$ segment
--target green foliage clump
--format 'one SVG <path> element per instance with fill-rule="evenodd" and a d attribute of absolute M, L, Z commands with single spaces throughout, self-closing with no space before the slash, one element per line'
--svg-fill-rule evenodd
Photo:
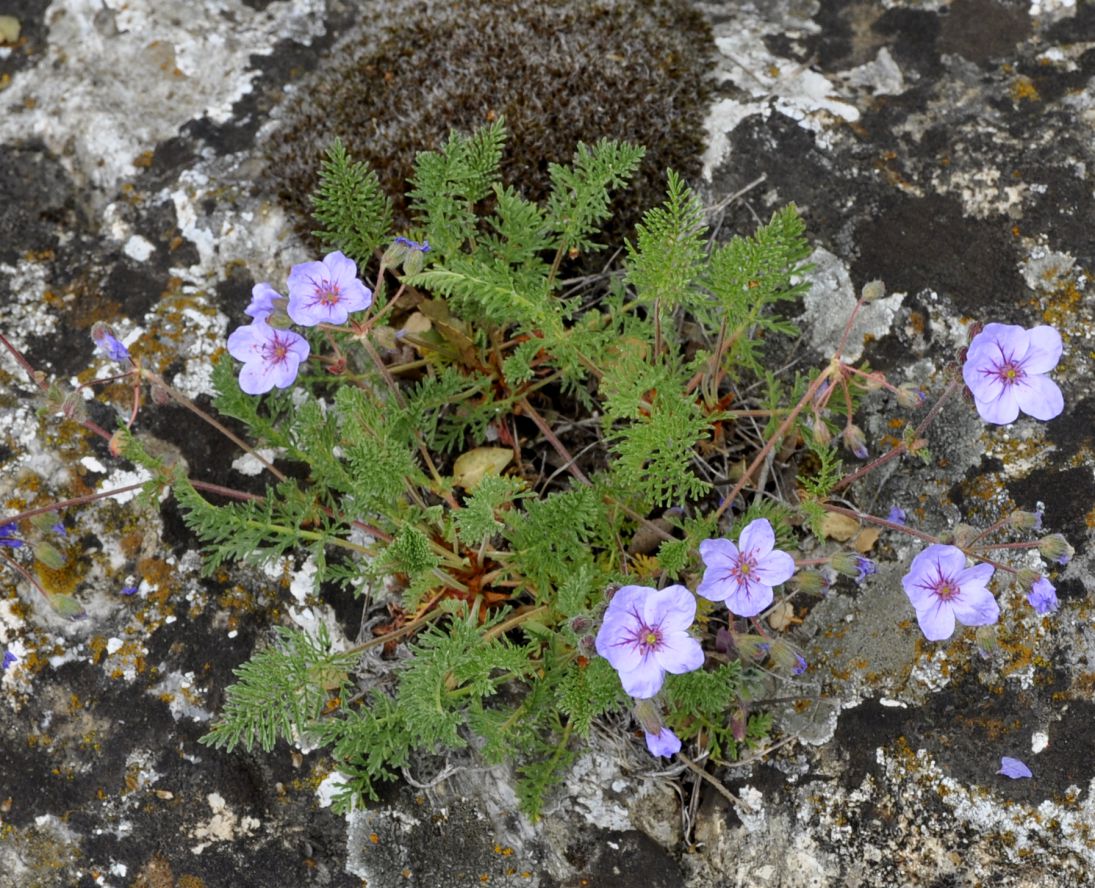
<path fill-rule="evenodd" d="M 258 442 L 278 448 L 299 470 L 279 476 L 262 497 L 217 505 L 182 477 L 169 477 L 186 521 L 203 541 L 209 571 L 231 560 L 258 563 L 305 551 L 316 564 L 316 584 L 391 590 L 385 604 L 394 619 L 383 637 L 336 655 L 328 643 L 288 629 L 243 667 L 209 743 L 250 748 L 299 734 L 329 745 L 347 779 L 345 801 L 370 796 L 417 753 L 475 748 L 489 761 L 513 760 L 522 778 L 519 791 L 525 811 L 535 816 L 596 718 L 629 706 L 615 671 L 591 649 L 607 588 L 626 583 L 692 582 L 699 573 L 698 543 L 720 532 L 709 459 L 725 459 L 736 416 L 722 405 L 732 382 L 759 366 L 759 337 L 792 331 L 767 308 L 799 293 L 806 247 L 794 208 L 782 211 L 753 235 L 710 247 L 700 201 L 679 174 L 668 173 L 666 200 L 644 216 L 618 274 L 591 293 L 571 293 L 559 279 L 560 262 L 574 250 L 597 251 L 613 194 L 641 169 L 643 150 L 608 138 L 577 147 L 570 165 L 550 164 L 544 201 L 534 203 L 501 181 L 507 127 L 498 122 L 418 155 L 409 197 L 414 236 L 431 243 L 418 268 L 384 268 L 399 286 L 356 325 L 326 329 L 313 348 L 335 347 L 342 357 L 335 374 L 300 375 L 293 390 L 255 399 L 240 393 L 226 361 L 215 369 L 216 407 L 245 424 Z M 326 245 L 368 262 L 394 234 L 375 175 L 338 143 L 329 150 L 314 208 Z M 749 695 L 741 663 L 733 661 L 668 681 L 664 695 L 667 723 L 686 738 L 702 739 L 717 756 L 737 755 L 731 716 Z M 408 647 L 386 683 L 343 694 L 361 657 L 379 642 Z M 760 501 L 740 519 L 766 517 L 786 542 L 791 522 L 785 507 Z M 756 714 L 746 735 L 755 743 L 768 724 Z M 761 372 L 762 389 L 778 400 L 777 381 Z M 833 464 L 824 461 L 817 485 L 832 483 Z M 493 469 L 471 472 L 468 461 L 489 459 Z"/>

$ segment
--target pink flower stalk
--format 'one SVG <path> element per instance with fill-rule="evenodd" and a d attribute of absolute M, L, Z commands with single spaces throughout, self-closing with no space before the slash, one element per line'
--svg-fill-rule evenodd
<path fill-rule="evenodd" d="M 953 545 L 933 544 L 918 554 L 911 563 L 909 572 L 901 579 L 904 589 L 916 612 L 919 626 L 928 640 L 937 641 L 947 639 L 953 634 L 956 620 L 967 626 L 981 626 L 995 623 L 999 616 L 999 607 L 987 585 L 994 572 L 993 566 L 983 563 L 967 568 L 965 554 Z"/>
<path fill-rule="evenodd" d="M 744 617 L 754 616 L 769 607 L 774 597 L 773 587 L 789 580 L 795 571 L 794 559 L 788 554 L 775 548 L 775 534 L 768 519 L 755 519 L 741 531 L 738 546 L 726 539 L 709 539 L 700 543 L 699 552 L 706 566 L 705 573 L 696 593 L 712 601 L 724 601 L 734 614 Z"/>
<path fill-rule="evenodd" d="M 610 602 L 595 642 L 597 652 L 608 661 L 619 674 L 624 689 L 630 696 L 646 700 L 657 694 L 663 683 L 666 672 L 681 674 L 699 668 L 705 662 L 701 643 L 687 632 L 695 617 L 696 601 L 692 593 L 684 586 L 674 585 L 661 590 L 635 585 L 620 587 Z"/>
<path fill-rule="evenodd" d="M 996 424 L 1006 424 L 1014 421 L 1021 411 L 1038 420 L 1051 420 L 1063 412 L 1063 396 L 1058 385 L 1045 375 L 1057 365 L 1063 350 L 1061 336 L 1055 328 L 1044 324 L 1028 330 L 1018 326 L 990 323 L 972 339 L 962 370 L 963 377 L 973 396 L 978 413 L 984 421 Z"/>

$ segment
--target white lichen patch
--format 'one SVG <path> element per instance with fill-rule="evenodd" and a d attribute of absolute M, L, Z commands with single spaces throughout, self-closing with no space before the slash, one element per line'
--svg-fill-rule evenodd
<path fill-rule="evenodd" d="M 224 798 L 215 792 L 207 795 L 207 800 L 213 814 L 207 822 L 197 825 L 190 833 L 191 837 L 199 841 L 189 849 L 198 856 L 214 843 L 234 841 L 241 837 L 252 834 L 261 824 L 258 819 L 248 816 L 239 817 L 228 807 Z"/>
<path fill-rule="evenodd" d="M 193 672 L 168 671 L 161 682 L 148 689 L 148 693 L 159 698 L 166 703 L 176 721 L 184 717 L 200 722 L 209 722 L 213 715 L 201 705 L 204 701 L 203 693 L 196 687 L 196 679 Z"/>
<path fill-rule="evenodd" d="M 12 265 L 0 262 L 0 277 L 7 279 L 10 296 L 0 304 L 0 328 L 16 348 L 23 352 L 27 349 L 29 335 L 40 336 L 50 334 L 56 330 L 58 321 L 56 313 L 47 303 L 46 296 L 49 287 L 44 264 L 23 259 Z M 26 373 L 10 357 L 7 349 L 3 349 L 6 363 L 21 381 L 26 379 Z M 0 90 L 0 102 L 5 94 Z"/>
<path fill-rule="evenodd" d="M 831 356 L 840 342 L 847 322 L 852 315 L 857 299 L 847 266 L 835 255 L 822 248 L 816 248 L 808 260 L 815 267 L 810 277 L 810 288 L 803 298 L 804 313 L 798 320 L 804 329 L 810 330 L 811 346 L 826 357 Z M 861 357 L 867 336 L 877 339 L 888 334 L 904 299 L 904 294 L 895 293 L 876 300 L 861 309 L 852 327 L 845 346 L 843 356 L 846 361 L 853 362 Z"/>
<path fill-rule="evenodd" d="M 280 40 L 308 43 L 325 31 L 323 0 L 276 3 L 260 11 L 239 0 L 196 0 L 185 5 L 185 15 L 177 5 L 150 0 L 106 0 L 90 9 L 85 0 L 53 0 L 47 13 L 48 39 L 44 58 L 36 67 L 16 73 L 7 89 L 0 92 L 0 141 L 17 141 L 31 131 L 59 156 L 75 178 L 111 190 L 119 181 L 136 174 L 135 160 L 191 120 L 206 117 L 218 124 L 231 119 L 233 105 L 251 90 L 256 71 L 251 64 L 252 55 L 270 55 Z"/>

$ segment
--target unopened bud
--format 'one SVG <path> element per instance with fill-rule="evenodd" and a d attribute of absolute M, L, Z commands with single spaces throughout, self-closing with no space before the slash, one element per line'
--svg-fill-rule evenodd
<path fill-rule="evenodd" d="M 803 570 L 795 574 L 790 581 L 792 585 L 797 591 L 808 594 L 820 594 L 826 589 L 827 584 L 823 575 L 816 571 Z"/>
<path fill-rule="evenodd" d="M 43 540 L 33 544 L 32 548 L 36 559 L 48 568 L 55 570 L 61 570 L 65 565 L 65 557 L 51 544 Z"/>
<path fill-rule="evenodd" d="M 656 735 L 661 731 L 663 724 L 659 711 L 651 699 L 641 699 L 636 701 L 633 710 L 633 714 L 643 730 L 647 733 Z"/>
<path fill-rule="evenodd" d="M 998 639 L 995 625 L 983 625 L 976 628 L 975 633 L 975 639 L 977 646 L 982 653 L 986 657 L 998 648 Z"/>
<path fill-rule="evenodd" d="M 1061 534 L 1052 534 L 1039 541 L 1038 548 L 1043 557 L 1061 564 L 1067 564 L 1075 553 L 1074 549 Z"/>
<path fill-rule="evenodd" d="M 1016 572 L 1016 580 L 1022 589 L 1026 591 L 1030 591 L 1036 581 L 1042 578 L 1042 574 L 1038 571 L 1027 568 L 1022 568 Z"/>
<path fill-rule="evenodd" d="M 742 707 L 738 707 L 732 714 L 730 722 L 731 731 L 734 738 L 739 743 L 745 740 L 747 733 L 748 716 L 746 710 Z"/>
<path fill-rule="evenodd" d="M 882 389 L 886 377 L 881 373 L 869 373 L 863 380 L 864 387 L 867 392 L 876 392 Z"/>
<path fill-rule="evenodd" d="M 885 293 L 884 283 L 880 280 L 874 280 L 867 283 L 863 288 L 861 292 L 861 298 L 864 303 L 871 303 L 883 297 Z"/>
<path fill-rule="evenodd" d="M 927 394 L 922 390 L 911 384 L 906 383 L 897 388 L 896 397 L 899 406 L 906 409 L 915 409 L 924 403 L 927 399 Z"/>
<path fill-rule="evenodd" d="M 588 658 L 591 658 L 597 654 L 596 647 L 596 639 L 594 635 L 585 635 L 579 638 L 577 646 L 579 653 Z"/>
<path fill-rule="evenodd" d="M 78 391 L 73 391 L 66 395 L 61 404 L 61 412 L 67 418 L 81 421 L 87 417 L 87 409 L 83 398 Z"/>
<path fill-rule="evenodd" d="M 866 444 L 865 436 L 862 430 L 856 424 L 848 424 L 843 431 L 843 439 L 845 447 L 859 459 L 866 459 L 869 454 Z"/>
<path fill-rule="evenodd" d="M 857 577 L 859 573 L 858 557 L 850 552 L 841 551 L 834 554 L 829 558 L 829 565 L 839 574 L 851 577 Z"/>
<path fill-rule="evenodd" d="M 117 458 L 121 457 L 125 441 L 125 437 L 122 431 L 118 430 L 113 433 L 108 443 L 108 449 L 111 455 Z"/>
<path fill-rule="evenodd" d="M 171 397 L 166 388 L 161 385 L 154 383 L 150 385 L 150 393 L 151 399 L 157 406 L 164 406 L 171 402 Z"/>
<path fill-rule="evenodd" d="M 573 617 L 570 621 L 570 629 L 578 635 L 581 635 L 589 631 L 592 627 L 592 621 L 587 615 L 581 614 Z"/>
<path fill-rule="evenodd" d="M 1014 510 L 1008 517 L 1008 522 L 1013 528 L 1028 530 L 1032 529 L 1036 531 L 1041 530 L 1042 520 L 1042 514 L 1039 512 L 1031 512 L 1019 510 Z"/>
<path fill-rule="evenodd" d="M 953 531 L 953 544 L 959 548 L 964 549 L 970 546 L 981 533 L 979 529 L 970 525 L 964 524 L 958 524 Z"/>
<path fill-rule="evenodd" d="M 818 417 L 814 417 L 810 426 L 812 435 L 816 443 L 822 446 L 828 446 L 832 440 L 832 435 L 826 423 Z"/>

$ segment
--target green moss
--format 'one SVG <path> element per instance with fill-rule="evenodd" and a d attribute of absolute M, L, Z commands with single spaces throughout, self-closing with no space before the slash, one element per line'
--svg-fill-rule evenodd
<path fill-rule="evenodd" d="M 417 151 L 440 149 L 451 128 L 467 132 L 504 115 L 511 137 L 502 170 L 504 180 L 532 200 L 542 200 L 548 192 L 548 162 L 568 161 L 579 141 L 591 143 L 604 136 L 647 146 L 646 159 L 632 185 L 613 208 L 618 226 L 605 237 L 628 231 L 644 210 L 664 197 L 665 172 L 670 166 L 689 178 L 698 176 L 703 145 L 702 123 L 712 86 L 708 78 L 715 44 L 706 21 L 684 0 L 571 0 L 468 0 L 464 2 L 398 2 L 387 5 L 387 22 L 367 24 L 336 46 L 309 79 L 302 83 L 285 125 L 272 139 L 267 178 L 293 213 L 302 235 L 314 227 L 307 201 L 317 183 L 318 168 L 326 147 L 338 135 L 354 158 L 365 160 L 375 169 L 386 192 L 394 198 L 397 224 L 406 224 L 406 205 L 401 198 Z"/>

